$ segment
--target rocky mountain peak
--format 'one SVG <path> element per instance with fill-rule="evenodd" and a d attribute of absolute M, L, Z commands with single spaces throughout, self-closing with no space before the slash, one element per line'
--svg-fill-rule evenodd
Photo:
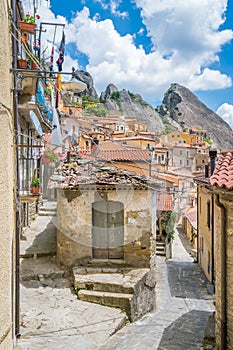
<path fill-rule="evenodd" d="M 233 148 L 233 132 L 229 125 L 219 116 L 198 99 L 189 89 L 174 82 L 165 93 L 161 106 L 157 107 L 157 109 L 164 121 L 166 119 L 168 129 L 170 121 L 174 126 L 174 122 L 178 124 L 182 128 L 186 127 L 191 128 L 202 128 L 208 131 L 214 144 L 214 146 L 220 149 L 226 149 Z"/>

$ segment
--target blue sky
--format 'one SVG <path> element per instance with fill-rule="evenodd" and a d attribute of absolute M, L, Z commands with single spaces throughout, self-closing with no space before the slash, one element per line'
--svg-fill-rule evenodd
<path fill-rule="evenodd" d="M 43 21 L 57 21 L 65 24 L 66 46 L 64 69 L 69 69 L 72 65 L 79 69 L 87 70 L 93 76 L 95 89 L 100 94 L 110 82 L 115 84 L 119 90 L 124 88 L 134 93 L 138 93 L 148 102 L 155 106 L 161 103 L 164 93 L 169 87 L 171 83 L 178 83 L 187 87 L 192 91 L 211 109 L 218 112 L 224 119 L 233 125 L 233 90 L 232 86 L 233 74 L 233 6 L 232 1 L 222 0 L 96 0 L 67 0 L 63 2 L 55 0 L 40 0 L 42 5 L 37 8 Z M 56 39 L 56 44 L 59 45 L 59 30 Z M 25 0 L 26 4 L 30 5 L 30 0 Z M 48 32 L 48 40 L 53 34 Z"/>

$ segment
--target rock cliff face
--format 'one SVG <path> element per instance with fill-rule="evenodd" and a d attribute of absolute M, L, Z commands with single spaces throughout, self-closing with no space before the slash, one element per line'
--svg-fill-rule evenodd
<path fill-rule="evenodd" d="M 80 70 L 76 70 L 74 74 L 74 77 L 78 80 L 82 81 L 83 82 L 87 85 L 87 89 L 82 93 L 79 95 L 84 95 L 92 98 L 98 100 L 99 98 L 97 93 L 94 87 L 93 80 L 92 76 L 91 76 L 88 72 Z"/>
<path fill-rule="evenodd" d="M 205 105 L 188 89 L 178 84 L 172 84 L 165 94 L 162 102 L 163 104 L 156 108 L 164 122 L 167 123 L 166 127 L 169 128 L 169 124 L 171 121 L 174 126 L 174 122 L 181 127 L 197 128 L 201 127 L 209 132 L 214 146 L 220 149 L 233 149 L 233 132 L 229 125 L 220 117 Z"/>
<path fill-rule="evenodd" d="M 104 104 L 106 108 L 110 111 L 116 110 L 122 112 L 124 116 L 141 121 L 147 122 L 148 126 L 148 130 L 151 131 L 159 132 L 163 130 L 164 126 L 159 114 L 152 106 L 145 102 L 139 94 L 134 94 L 124 89 L 119 91 L 115 85 L 109 84 L 104 92 L 102 92 L 100 98 L 100 102 Z"/>

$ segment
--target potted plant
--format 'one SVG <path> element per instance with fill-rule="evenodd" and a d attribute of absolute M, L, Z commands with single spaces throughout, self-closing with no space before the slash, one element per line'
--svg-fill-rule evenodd
<path fill-rule="evenodd" d="M 40 66 L 39 67 L 39 62 L 38 57 L 34 56 L 31 56 L 28 61 L 30 65 L 31 69 L 35 70 L 39 70 Z"/>
<path fill-rule="evenodd" d="M 17 68 L 22 69 L 26 69 L 27 67 L 28 62 L 26 58 L 18 58 L 17 61 Z"/>
<path fill-rule="evenodd" d="M 40 179 L 35 177 L 33 177 L 31 185 L 31 190 L 32 194 L 37 195 L 39 195 L 41 191 L 40 184 Z"/>
<path fill-rule="evenodd" d="M 57 162 L 59 162 L 60 158 L 61 157 L 59 153 L 55 152 L 53 152 L 48 148 L 46 148 L 43 155 L 43 164 L 49 164 L 51 167 L 55 167 Z"/>
<path fill-rule="evenodd" d="M 28 12 L 25 17 L 19 24 L 20 28 L 23 33 L 34 34 L 35 32 L 36 25 L 35 20 L 40 18 L 40 16 L 39 15 L 33 16 L 31 16 Z"/>

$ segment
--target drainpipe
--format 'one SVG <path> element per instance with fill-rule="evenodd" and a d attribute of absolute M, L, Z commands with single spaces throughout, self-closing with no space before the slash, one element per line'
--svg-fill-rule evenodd
<path fill-rule="evenodd" d="M 19 142 L 19 133 L 18 110 L 18 102 L 17 79 L 17 73 L 18 72 L 14 71 L 14 78 L 13 97 L 14 119 L 14 128 L 15 132 L 14 139 L 15 146 L 16 166 L 16 177 L 15 200 L 15 334 L 16 338 L 20 338 L 20 225 L 20 205 L 19 186 L 20 182 L 19 169 L 19 150 L 18 146 Z M 12 0 L 11 4 L 12 8 L 12 17 L 14 25 L 12 27 L 13 36 L 12 40 L 13 48 L 13 68 L 16 69 L 17 67 L 17 44 L 16 40 L 17 36 L 17 21 L 16 0 Z"/>
<path fill-rule="evenodd" d="M 227 324 L 226 303 L 227 294 L 226 285 L 226 234 L 225 236 L 226 230 L 226 209 L 224 205 L 220 202 L 219 198 L 219 194 L 215 194 L 215 203 L 221 210 L 221 230 L 220 234 L 221 254 L 221 278 L 220 282 L 221 294 L 221 317 L 220 321 L 221 323 L 220 327 L 221 327 L 220 331 L 221 333 L 221 350 L 226 350 L 227 348 Z"/>

